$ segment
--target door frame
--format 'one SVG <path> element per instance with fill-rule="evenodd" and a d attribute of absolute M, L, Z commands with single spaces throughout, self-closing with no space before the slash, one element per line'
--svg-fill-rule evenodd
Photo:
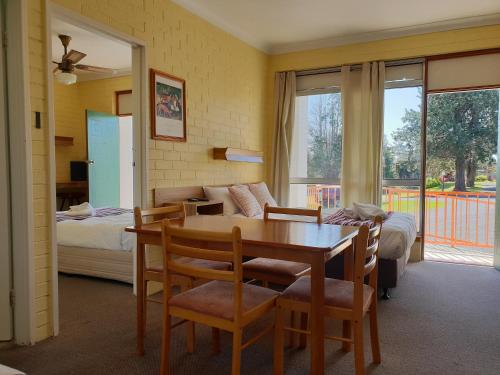
<path fill-rule="evenodd" d="M 132 52 L 132 75 L 133 107 L 133 133 L 134 141 L 133 145 L 134 169 L 134 205 L 144 207 L 147 203 L 148 176 L 147 169 L 148 151 L 147 142 L 149 135 L 149 115 L 148 106 L 149 102 L 148 89 L 148 77 L 146 51 L 146 42 L 130 35 L 116 30 L 111 27 L 55 4 L 49 0 L 45 1 L 46 45 L 47 67 L 46 71 L 47 83 L 48 125 L 49 149 L 50 208 L 51 238 L 50 242 L 51 252 L 52 282 L 52 311 L 53 333 L 56 337 L 59 333 L 59 307 L 58 284 L 58 271 L 56 221 L 55 215 L 56 209 L 56 180 L 55 145 L 55 124 L 52 64 L 51 60 L 52 48 L 51 32 L 52 28 L 52 19 L 56 18 L 98 34 L 123 42 L 131 46 Z"/>
<path fill-rule="evenodd" d="M 5 0 L 5 25 L 7 36 L 6 56 L 8 121 L 10 152 L 10 169 L 16 171 L 10 177 L 11 194 L 12 282 L 12 288 L 15 300 L 13 311 L 13 317 L 14 341 L 18 344 L 33 344 L 35 340 L 34 277 L 34 210 L 32 201 L 33 196 L 31 117 L 31 108 L 29 80 L 29 65 L 25 62 L 29 61 L 28 38 L 28 5 L 27 0 Z"/>
<path fill-rule="evenodd" d="M 450 93 L 462 91 L 469 91 L 493 89 L 500 90 L 500 85 L 467 86 L 463 87 L 448 89 L 438 89 L 432 90 L 428 89 L 428 66 L 431 61 L 451 59 L 463 57 L 476 56 L 491 54 L 496 54 L 500 53 L 500 48 L 491 48 L 487 49 L 451 53 L 428 56 L 425 58 L 424 71 L 423 110 L 423 134 L 422 173 L 422 183 L 421 188 L 423 192 L 421 196 L 422 234 L 421 252 L 422 260 L 425 260 L 425 231 L 426 183 L 427 147 L 427 126 L 428 94 L 445 93 Z M 500 270 L 500 236 L 495 234 L 494 241 L 493 254 L 494 256 L 493 267 Z M 495 232 L 500 233 L 500 204 L 495 203 Z M 497 168 L 497 192 L 499 191 L 500 183 L 500 168 Z M 500 155 L 500 130 L 499 128 L 498 136 L 497 151 L 497 155 Z M 499 113 L 499 122 L 500 120 L 500 111 Z"/>

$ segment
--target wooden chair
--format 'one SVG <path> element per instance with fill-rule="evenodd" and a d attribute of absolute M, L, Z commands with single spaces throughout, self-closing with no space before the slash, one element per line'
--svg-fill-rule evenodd
<path fill-rule="evenodd" d="M 310 271 L 310 265 L 308 264 L 289 261 L 261 258 L 256 258 L 243 263 L 243 269 L 244 277 L 251 280 L 260 280 L 265 288 L 270 283 L 286 286 L 290 285 L 302 276 L 307 275 Z M 289 208 L 279 207 L 272 207 L 267 204 L 264 207 L 264 220 L 291 220 L 304 221 L 303 217 L 314 217 L 317 224 L 321 224 L 321 207 L 319 206 L 316 210 L 312 209 Z M 295 346 L 295 335 L 290 332 L 290 346 Z M 291 325 L 295 326 L 295 315 L 292 310 L 290 317 Z M 307 324 L 307 316 L 302 314 L 301 321 L 302 326 Z M 301 341 L 300 346 L 305 348 L 305 336 L 301 336 Z M 285 218 L 278 215 L 287 215 Z M 273 218 L 268 215 L 273 213 Z M 298 219 L 302 216 L 302 220 Z"/>
<path fill-rule="evenodd" d="M 269 289 L 242 283 L 242 249 L 241 232 L 239 227 L 234 227 L 231 233 L 219 233 L 184 229 L 171 226 L 165 221 L 162 233 L 164 248 L 164 285 L 166 286 L 164 296 L 164 316 L 161 361 L 161 374 L 169 374 L 169 356 L 171 328 L 171 317 L 176 317 L 182 319 L 179 324 L 186 320 L 200 323 L 213 327 L 214 337 L 218 338 L 219 329 L 232 332 L 233 336 L 232 359 L 232 375 L 240 374 L 241 351 L 258 340 L 268 332 L 272 331 L 273 325 L 265 329 L 245 343 L 242 343 L 242 330 L 246 326 L 274 308 L 276 299 L 280 293 Z M 171 296 L 172 275 L 186 275 L 187 277 L 208 279 L 212 281 L 176 295 Z M 212 261 L 231 262 L 233 266 L 232 270 L 214 270 L 179 262 L 174 256 L 187 257 Z M 226 250 L 216 250 L 208 248 L 212 242 Z M 203 247 L 191 247 L 192 242 L 198 245 Z M 214 347 L 218 349 L 218 341 Z"/>
<path fill-rule="evenodd" d="M 184 205 L 172 205 L 158 208 L 152 208 L 143 210 L 138 207 L 134 207 L 134 213 L 135 225 L 139 226 L 148 222 L 154 222 L 161 221 L 166 218 L 173 220 L 183 220 L 185 217 Z M 156 264 L 148 264 L 145 262 L 143 269 L 143 285 L 137 285 L 137 288 L 142 288 L 144 297 L 142 302 L 143 304 L 144 318 L 142 323 L 145 328 L 147 320 L 147 302 L 153 302 L 158 303 L 158 301 L 147 297 L 147 290 L 148 282 L 153 281 L 163 284 L 163 262 Z M 198 279 L 188 276 L 176 275 L 172 277 L 172 284 L 179 287 L 181 291 L 185 291 L 196 285 L 206 282 L 206 280 Z M 187 325 L 187 344 L 188 352 L 193 353 L 195 344 L 195 328 L 193 323 Z M 231 268 L 231 263 L 218 261 L 210 262 L 206 262 L 201 263 L 207 268 L 222 270 L 227 270 Z M 177 261 L 187 263 L 200 263 L 198 260 L 182 257 Z M 143 249 L 138 249 L 138 251 L 146 251 Z"/>
<path fill-rule="evenodd" d="M 378 250 L 382 221 L 382 217 L 376 217 L 374 226 L 371 230 L 366 225 L 361 227 L 355 243 L 354 268 L 354 281 L 349 281 L 325 278 L 325 316 L 344 321 L 350 321 L 353 326 L 353 338 L 348 330 L 348 337 L 338 337 L 325 335 L 326 339 L 338 340 L 344 343 L 354 343 L 355 369 L 357 375 L 365 375 L 363 340 L 363 317 L 369 313 L 371 344 L 373 362 L 379 364 L 381 360 L 377 322 L 377 296 Z M 304 313 L 310 313 L 311 289 L 311 281 L 309 275 L 299 279 L 284 291 L 277 301 L 274 349 L 274 374 L 283 374 L 283 355 L 284 331 L 289 330 L 303 334 L 311 334 L 308 330 L 285 327 L 284 320 L 284 310 L 298 311 Z M 365 277 L 368 277 L 368 284 L 365 284 Z"/>

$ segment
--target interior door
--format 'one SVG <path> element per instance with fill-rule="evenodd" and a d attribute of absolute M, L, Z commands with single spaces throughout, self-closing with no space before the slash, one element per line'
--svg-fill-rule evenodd
<path fill-rule="evenodd" d="M 0 42 L 0 341 L 6 341 L 12 339 L 12 310 L 10 304 L 11 274 L 11 250 L 10 227 L 10 205 L 9 180 L 8 145 L 6 121 L 5 110 L 6 106 L 5 101 L 5 85 L 4 54 L 3 47 Z M 3 21 L 3 1 L 0 1 L 0 30 L 3 30 L 2 19 Z"/>
<path fill-rule="evenodd" d="M 86 111 L 87 123 L 87 139 L 89 171 L 88 175 L 89 181 L 89 198 L 90 204 L 94 207 L 106 207 L 104 206 L 116 207 L 120 207 L 120 167 L 119 126 L 118 116 L 88 110 Z"/>

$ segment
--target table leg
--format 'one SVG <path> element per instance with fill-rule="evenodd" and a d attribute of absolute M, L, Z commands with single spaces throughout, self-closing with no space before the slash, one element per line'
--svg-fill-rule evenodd
<path fill-rule="evenodd" d="M 145 245 L 139 242 L 139 239 L 137 242 L 137 267 L 136 271 L 137 283 L 137 345 L 137 351 L 138 355 L 144 355 L 144 327 L 145 329 L 144 320 L 144 289 L 143 285 L 144 283 L 144 265 Z"/>
<path fill-rule="evenodd" d="M 351 281 L 353 280 L 353 270 L 354 258 L 353 243 L 343 252 L 344 258 L 344 280 Z M 343 321 L 342 334 L 343 338 L 352 338 L 352 325 L 350 320 L 346 320 L 348 321 Z M 342 342 L 342 349 L 346 352 L 350 352 L 352 348 L 351 343 L 347 342 Z"/>
<path fill-rule="evenodd" d="M 311 374 L 318 375 L 322 375 L 324 372 L 324 289 L 325 267 L 324 257 L 323 253 L 318 252 L 314 257 L 311 266 L 311 315 L 310 319 L 311 323 Z"/>

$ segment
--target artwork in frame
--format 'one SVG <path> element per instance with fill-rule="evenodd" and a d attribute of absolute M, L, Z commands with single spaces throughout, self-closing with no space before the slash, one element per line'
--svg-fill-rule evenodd
<path fill-rule="evenodd" d="M 186 142 L 186 111 L 185 88 L 185 80 L 150 68 L 150 95 L 151 117 L 151 135 L 153 139 Z"/>

